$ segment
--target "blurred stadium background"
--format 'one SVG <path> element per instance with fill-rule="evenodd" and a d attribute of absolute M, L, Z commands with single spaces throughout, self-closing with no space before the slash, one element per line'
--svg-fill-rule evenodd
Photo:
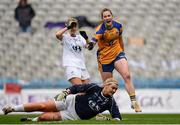
<path fill-rule="evenodd" d="M 44 27 L 46 23 L 50 21 L 54 22 L 65 21 L 68 17 L 75 16 L 86 16 L 89 21 L 96 22 L 100 20 L 99 11 L 105 7 L 110 8 L 114 14 L 114 17 L 122 23 L 124 27 L 124 31 L 123 36 L 125 44 L 125 49 L 134 83 L 139 95 L 147 95 L 150 101 L 158 96 L 159 96 L 158 101 L 158 108 L 163 108 L 167 102 L 163 100 L 172 100 L 172 103 L 177 102 L 176 106 L 168 104 L 167 109 L 175 108 L 176 109 L 180 103 L 178 95 L 180 90 L 180 0 L 95 0 L 31 0 L 27 1 L 32 5 L 36 13 L 36 15 L 32 22 L 33 34 L 27 33 L 18 33 L 18 24 L 14 18 L 14 10 L 19 0 L 0 0 L 0 93 L 1 98 L 0 107 L 9 102 L 11 96 L 3 93 L 3 86 L 7 83 L 17 83 L 24 89 L 60 89 L 71 85 L 66 80 L 64 70 L 61 66 L 62 47 L 56 42 L 55 33 L 58 28 L 49 29 Z M 92 81 L 100 83 L 101 79 L 97 69 L 96 54 L 96 48 L 92 51 L 85 51 L 86 63 L 91 76 Z M 87 31 L 89 36 L 93 36 L 94 29 L 90 27 L 84 27 L 80 28 Z M 139 97 L 142 107 L 151 106 L 151 110 L 155 105 L 148 103 L 154 103 L 149 101 L 146 106 L 141 97 Z M 115 71 L 115 77 L 122 82 L 120 82 L 120 87 L 124 88 L 123 81 Z M 21 100 L 21 96 L 16 98 Z M 126 93 L 123 89 L 122 93 Z M 147 94 L 143 92 L 147 90 Z M 180 108 L 176 111 L 180 112 Z M 155 95 L 152 95 L 153 91 Z"/>

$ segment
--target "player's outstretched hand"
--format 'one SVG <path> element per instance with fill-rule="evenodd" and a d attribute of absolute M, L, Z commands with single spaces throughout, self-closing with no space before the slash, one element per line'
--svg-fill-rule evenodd
<path fill-rule="evenodd" d="M 87 45 L 88 50 L 92 50 L 94 47 L 94 43 L 92 42 L 88 42 Z"/>

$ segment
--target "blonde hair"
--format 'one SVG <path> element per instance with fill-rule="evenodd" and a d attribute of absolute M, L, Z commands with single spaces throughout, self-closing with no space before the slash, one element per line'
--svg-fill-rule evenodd
<path fill-rule="evenodd" d="M 78 20 L 74 18 L 70 17 L 70 19 L 69 17 L 66 23 L 67 25 L 73 22 L 75 22 L 78 26 Z"/>
<path fill-rule="evenodd" d="M 106 79 L 104 83 L 105 85 L 114 84 L 118 85 L 118 81 L 114 78 L 110 78 Z"/>

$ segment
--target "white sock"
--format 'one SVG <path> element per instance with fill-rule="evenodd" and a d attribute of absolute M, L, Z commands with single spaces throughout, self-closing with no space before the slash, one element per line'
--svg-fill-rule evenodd
<path fill-rule="evenodd" d="M 40 117 L 36 117 L 31 119 L 33 120 L 31 121 L 38 121 L 38 118 Z"/>
<path fill-rule="evenodd" d="M 15 112 L 24 112 L 24 106 L 22 105 L 16 105 L 18 106 L 14 106 L 13 108 Z"/>

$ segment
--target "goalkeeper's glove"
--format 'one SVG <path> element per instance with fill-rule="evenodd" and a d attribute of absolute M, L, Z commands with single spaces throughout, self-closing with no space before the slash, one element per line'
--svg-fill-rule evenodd
<path fill-rule="evenodd" d="M 95 118 L 97 120 L 112 120 L 110 118 L 105 116 L 101 114 L 97 114 Z"/>
<path fill-rule="evenodd" d="M 86 31 L 79 31 L 80 35 L 86 40 L 88 39 L 88 37 L 86 33 Z"/>
<path fill-rule="evenodd" d="M 68 91 L 64 90 L 66 91 L 63 91 L 56 95 L 54 98 L 55 101 L 61 101 L 65 100 L 68 94 L 69 94 Z"/>

